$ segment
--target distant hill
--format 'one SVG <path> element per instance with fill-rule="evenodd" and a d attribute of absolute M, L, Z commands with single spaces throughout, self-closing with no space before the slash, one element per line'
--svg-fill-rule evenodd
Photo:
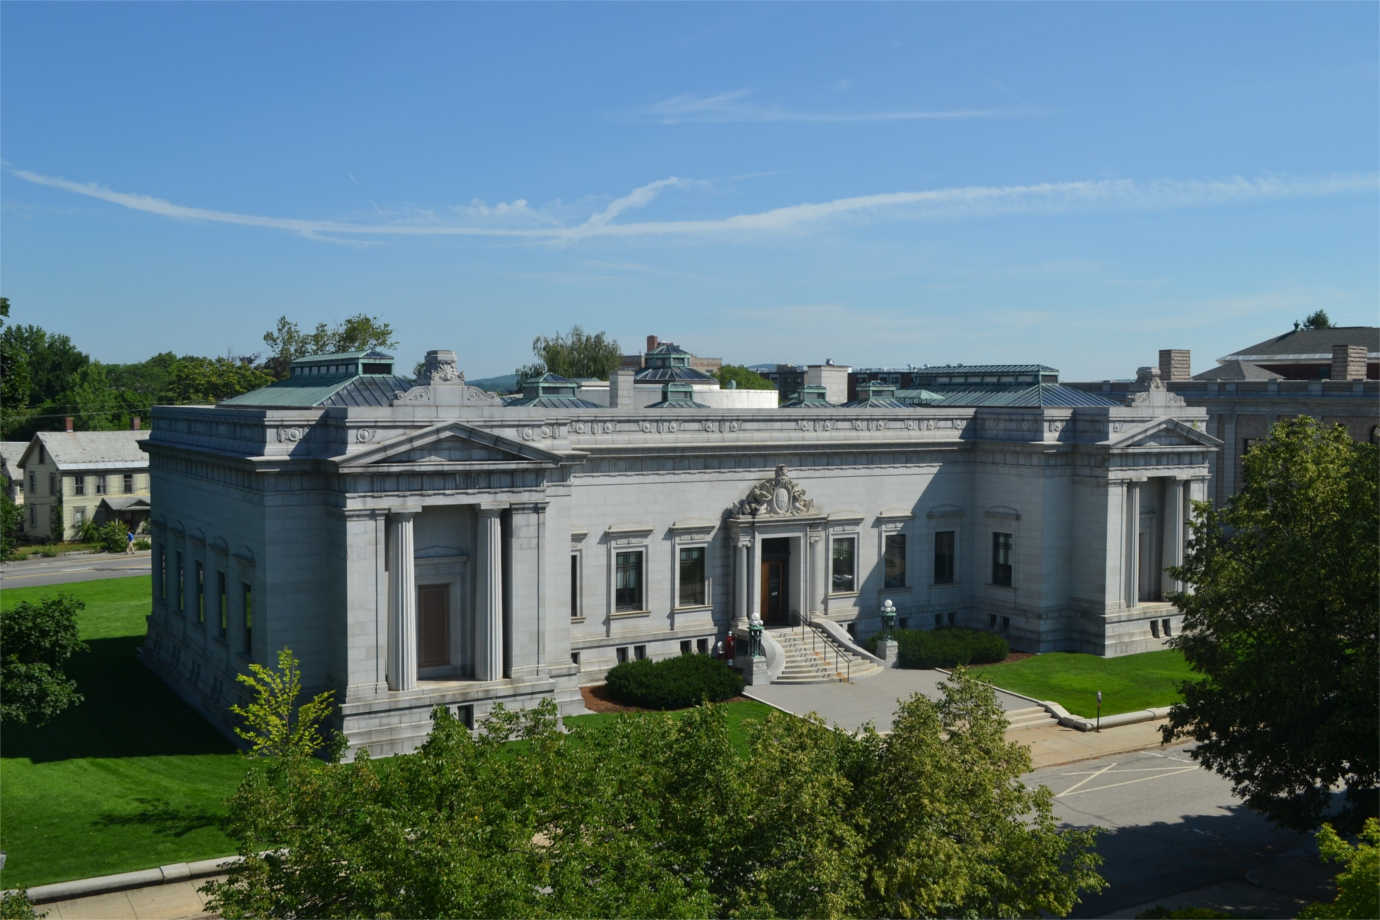
<path fill-rule="evenodd" d="M 466 379 L 467 384 L 498 394 L 506 394 L 516 392 L 518 388 L 517 375 L 513 373 L 479 379 Z"/>

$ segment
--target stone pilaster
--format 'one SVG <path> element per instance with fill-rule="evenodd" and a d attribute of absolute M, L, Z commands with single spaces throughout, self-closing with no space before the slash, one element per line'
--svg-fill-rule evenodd
<path fill-rule="evenodd" d="M 1161 589 L 1166 600 L 1170 594 L 1179 590 L 1181 583 L 1169 574 L 1168 569 L 1182 564 L 1184 544 L 1184 524 L 1185 484 L 1182 479 L 1165 480 L 1163 539 L 1162 548 L 1164 569 L 1161 574 Z"/>
<path fill-rule="evenodd" d="M 1125 574 L 1125 606 L 1130 607 L 1136 606 L 1139 600 L 1139 562 L 1140 500 L 1141 482 L 1128 482 L 1126 489 L 1126 524 L 1124 544 L 1123 570 Z"/>
<path fill-rule="evenodd" d="M 528 678 L 537 676 L 543 665 L 542 646 L 544 627 L 542 604 L 545 590 L 544 555 L 542 540 L 545 518 L 545 505 L 538 503 L 524 503 L 511 506 L 508 559 L 512 570 L 508 582 L 510 589 L 508 604 L 512 620 L 512 632 L 509 643 L 511 650 L 509 673 L 514 678 Z"/>
<path fill-rule="evenodd" d="M 748 625 L 748 555 L 749 545 L 747 541 L 740 538 L 735 544 L 735 578 L 734 582 L 735 596 L 735 602 L 733 630 L 746 629 Z"/>

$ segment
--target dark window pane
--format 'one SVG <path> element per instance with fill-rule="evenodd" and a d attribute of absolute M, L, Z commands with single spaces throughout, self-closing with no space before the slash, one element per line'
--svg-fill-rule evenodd
<path fill-rule="evenodd" d="M 695 547 L 693 548 L 684 548 L 679 551 L 679 603 L 683 606 L 705 604 L 705 547 Z"/>
<path fill-rule="evenodd" d="M 251 585 L 247 583 L 242 583 L 242 599 L 244 623 L 244 649 L 246 654 L 252 656 L 253 616 L 253 590 Z"/>
<path fill-rule="evenodd" d="M 579 597 L 579 554 L 572 554 L 570 558 L 570 616 L 574 618 L 580 616 Z"/>
<path fill-rule="evenodd" d="M 643 610 L 642 593 L 642 554 L 639 550 L 632 552 L 621 552 L 616 554 L 615 591 L 615 608 L 620 611 Z"/>
<path fill-rule="evenodd" d="M 1012 571 L 1011 556 L 1013 535 L 1009 533 L 994 532 L 992 544 L 992 584 L 1009 587 L 1012 583 Z"/>
<path fill-rule="evenodd" d="M 935 533 L 934 584 L 951 584 L 954 580 L 955 554 L 955 531 L 940 531 Z"/>
<path fill-rule="evenodd" d="M 906 585 L 906 534 L 888 534 L 885 538 L 885 587 L 890 588 L 902 587 Z"/>

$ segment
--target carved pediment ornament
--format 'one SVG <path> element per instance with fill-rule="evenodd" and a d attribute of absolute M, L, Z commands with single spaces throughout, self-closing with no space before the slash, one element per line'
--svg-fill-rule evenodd
<path fill-rule="evenodd" d="M 804 489 L 786 475 L 784 465 L 777 465 L 774 476 L 756 484 L 744 498 L 733 506 L 732 514 L 736 516 L 783 516 L 815 513 L 814 501 L 806 496 Z"/>
<path fill-rule="evenodd" d="M 1151 407 L 1160 408 L 1185 406 L 1186 402 L 1181 396 L 1168 391 L 1157 368 L 1143 367 L 1138 370 L 1136 383 L 1126 397 L 1125 404 L 1131 407 Z"/>

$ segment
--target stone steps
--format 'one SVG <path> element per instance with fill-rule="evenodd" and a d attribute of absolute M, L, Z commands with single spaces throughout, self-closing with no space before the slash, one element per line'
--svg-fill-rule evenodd
<path fill-rule="evenodd" d="M 773 630 L 771 635 L 781 645 L 785 658 L 785 666 L 773 683 L 790 684 L 831 682 L 862 678 L 881 672 L 882 667 L 868 659 L 845 652 L 835 655 L 834 648 L 821 637 L 816 637 L 812 644 L 810 632 L 802 633 L 798 630 Z"/>
<path fill-rule="evenodd" d="M 1040 705 L 1021 709 L 1009 710 L 1005 713 L 1008 720 L 1008 731 L 1058 724 L 1056 719 Z"/>

